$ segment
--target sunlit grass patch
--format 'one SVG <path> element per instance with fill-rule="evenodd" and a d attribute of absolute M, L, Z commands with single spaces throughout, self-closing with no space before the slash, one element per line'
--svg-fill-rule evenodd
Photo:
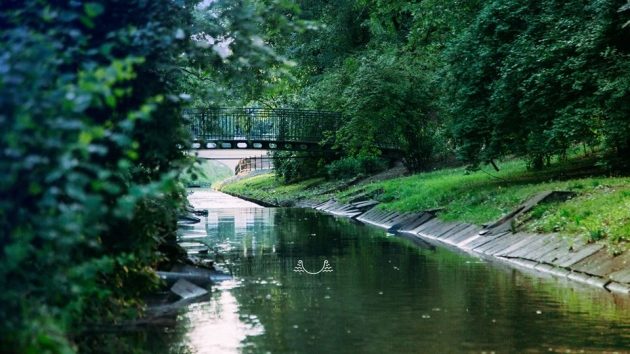
<path fill-rule="evenodd" d="M 622 183 L 607 185 L 598 185 L 576 197 L 564 203 L 555 203 L 544 208 L 540 207 L 535 210 L 533 216 L 535 220 L 528 226 L 531 230 L 539 232 L 549 232 L 560 231 L 581 236 L 588 240 L 595 241 L 606 238 L 612 243 L 617 243 L 621 241 L 630 241 L 630 184 L 626 181 Z"/>
<path fill-rule="evenodd" d="M 259 175 L 242 179 L 222 186 L 221 190 L 226 192 L 233 193 L 275 204 L 283 204 L 284 202 L 293 201 L 299 199 L 318 199 L 321 193 L 317 193 L 328 184 L 321 178 L 315 178 L 306 180 L 291 184 L 284 184 L 277 180 L 273 172 Z"/>
<path fill-rule="evenodd" d="M 440 219 L 482 224 L 491 222 L 512 211 L 520 204 L 540 192 L 554 190 L 562 190 L 575 192 L 577 197 L 565 203 L 543 204 L 532 211 L 531 217 L 536 221 L 528 229 L 540 232 L 552 232 L 559 231 L 570 234 L 580 235 L 590 240 L 606 238 L 611 244 L 630 240 L 630 178 L 582 177 L 570 178 L 570 176 L 580 176 L 580 170 L 590 172 L 588 161 L 576 160 L 541 171 L 529 171 L 523 161 L 515 160 L 501 164 L 501 171 L 495 171 L 487 168 L 473 172 L 468 172 L 463 168 L 454 168 L 419 174 L 408 177 L 379 182 L 353 188 L 340 194 L 341 199 L 364 193 L 382 202 L 381 207 L 392 210 L 414 212 L 431 209 L 443 209 L 439 214 Z"/>

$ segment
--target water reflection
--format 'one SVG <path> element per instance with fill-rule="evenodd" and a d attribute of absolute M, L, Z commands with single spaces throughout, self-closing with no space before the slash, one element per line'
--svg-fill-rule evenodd
<path fill-rule="evenodd" d="M 239 284 L 234 281 L 228 281 L 218 287 L 208 302 L 193 304 L 188 309 L 180 318 L 181 322 L 187 325 L 188 330 L 184 339 L 186 348 L 194 353 L 206 353 L 210 354 L 231 353 L 237 352 L 243 347 L 242 343 L 249 336 L 262 335 L 265 329 L 255 315 L 248 315 L 242 311 L 238 302 L 230 290 Z"/>
<path fill-rule="evenodd" d="M 222 256 L 217 259 L 235 276 L 236 282 L 217 286 L 209 303 L 193 305 L 180 321 L 188 342 L 194 352 L 287 352 L 338 353 L 429 352 L 434 353 L 457 352 L 592 351 L 622 351 L 630 348 L 630 305 L 627 299 L 569 282 L 534 277 L 500 265 L 490 264 L 475 258 L 393 236 L 386 236 L 383 231 L 301 209 L 258 209 L 210 209 L 208 218 L 188 230 L 212 249 Z M 311 275 L 292 271 L 301 259 L 306 269 L 319 269 L 325 259 L 334 268 L 333 272 Z"/>

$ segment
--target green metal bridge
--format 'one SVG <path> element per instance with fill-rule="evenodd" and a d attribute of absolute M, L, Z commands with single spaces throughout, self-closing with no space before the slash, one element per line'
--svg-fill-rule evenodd
<path fill-rule="evenodd" d="M 209 108 L 183 111 L 194 140 L 192 145 L 193 149 L 261 149 L 284 150 L 308 150 L 321 148 L 320 143 L 328 132 L 335 132 L 340 123 L 341 114 L 336 112 L 293 109 L 237 108 Z"/>

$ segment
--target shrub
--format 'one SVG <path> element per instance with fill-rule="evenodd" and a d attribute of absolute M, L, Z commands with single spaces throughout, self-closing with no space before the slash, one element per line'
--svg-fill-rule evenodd
<path fill-rule="evenodd" d="M 326 171 L 329 178 L 336 179 L 345 179 L 377 173 L 387 168 L 387 163 L 384 159 L 373 156 L 362 156 L 360 157 L 348 157 L 334 161 L 326 167 Z"/>
<path fill-rule="evenodd" d="M 170 91 L 167 81 L 178 77 L 155 74 L 182 49 L 175 30 L 186 21 L 185 9 L 173 2 L 118 1 L 88 2 L 51 2 L 44 6 L 40 0 L 6 1 L 0 14 L 0 71 L 4 72 L 0 77 L 0 169 L 3 174 L 0 193 L 0 346 L 3 352 L 71 352 L 81 347 L 83 338 L 77 334 L 72 341 L 66 333 L 79 333 L 88 324 L 98 324 L 136 312 L 141 306 L 141 295 L 156 286 L 158 280 L 151 268 L 162 258 L 157 251 L 159 243 L 175 236 L 176 214 L 183 198 L 172 171 L 186 163 L 178 145 L 184 143 L 177 102 L 168 99 Z"/>

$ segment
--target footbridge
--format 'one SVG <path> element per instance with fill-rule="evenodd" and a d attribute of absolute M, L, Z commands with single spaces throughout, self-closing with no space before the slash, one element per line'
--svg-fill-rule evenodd
<path fill-rule="evenodd" d="M 204 109 L 184 110 L 184 117 L 193 136 L 193 149 L 250 149 L 273 150 L 306 150 L 321 149 L 320 142 L 325 138 L 326 134 L 336 131 L 340 123 L 341 114 L 337 112 L 294 109 L 239 108 L 208 108 Z"/>

